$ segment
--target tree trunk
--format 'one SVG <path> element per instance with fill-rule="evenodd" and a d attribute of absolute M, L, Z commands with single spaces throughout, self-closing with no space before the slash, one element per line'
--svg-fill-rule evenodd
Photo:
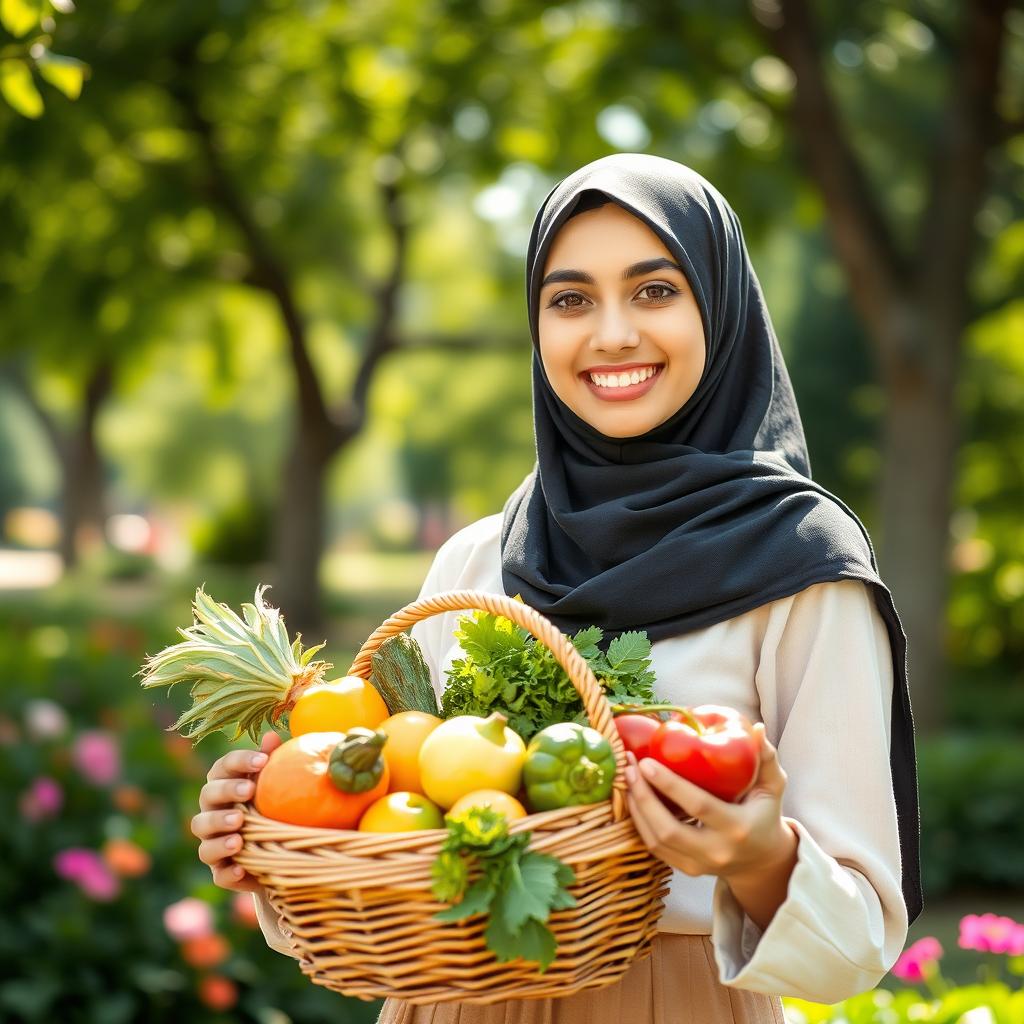
<path fill-rule="evenodd" d="M 949 528 L 959 431 L 956 415 L 955 374 L 959 351 L 959 326 L 954 322 L 939 323 L 934 311 L 909 319 L 902 337 L 881 346 L 883 353 L 904 353 L 904 359 L 888 358 L 882 368 L 888 399 L 883 419 L 882 454 L 879 501 L 881 515 L 878 561 L 883 578 L 889 582 L 908 637 L 909 676 L 914 700 L 915 724 L 922 733 L 934 733 L 943 726 L 946 715 L 947 671 L 946 608 L 949 586 Z"/>
<path fill-rule="evenodd" d="M 308 418 L 300 417 L 290 451 L 285 463 L 277 516 L 274 559 L 276 578 L 273 603 L 284 612 L 291 635 L 302 630 L 311 640 L 322 624 L 319 590 L 319 569 L 324 537 L 325 480 L 327 467 L 337 450 Z"/>
<path fill-rule="evenodd" d="M 102 460 L 96 438 L 96 424 L 99 412 L 113 385 L 112 364 L 104 359 L 95 367 L 85 384 L 81 414 L 76 426 L 58 446 L 62 475 L 62 515 L 60 553 L 65 570 L 74 569 L 85 551 L 103 545 L 106 514 L 104 496 L 104 476 Z"/>

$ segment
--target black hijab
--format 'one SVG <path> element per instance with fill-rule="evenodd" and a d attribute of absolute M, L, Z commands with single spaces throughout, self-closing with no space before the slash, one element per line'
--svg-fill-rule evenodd
<path fill-rule="evenodd" d="M 596 623 L 608 634 L 643 628 L 654 641 L 718 623 L 821 582 L 856 578 L 868 583 L 889 632 L 894 666 L 890 760 L 901 847 L 903 894 L 911 923 L 922 909 L 919 858 L 920 825 L 913 721 L 907 679 L 907 641 L 890 592 L 879 576 L 870 538 L 853 510 L 812 479 L 801 420 L 785 364 L 734 211 L 714 187 L 695 171 L 673 161 L 645 154 L 617 154 L 594 161 L 565 178 L 549 193 L 535 219 L 527 254 L 527 298 L 533 344 L 533 402 L 537 465 L 505 504 L 501 540 L 503 585 L 568 632 Z M 611 200 L 650 226 L 683 267 L 701 312 L 706 340 L 705 370 L 695 392 L 667 421 L 639 437 L 609 438 L 572 412 L 553 392 L 539 355 L 538 306 L 547 253 L 557 231 L 581 204 L 583 208 Z"/>

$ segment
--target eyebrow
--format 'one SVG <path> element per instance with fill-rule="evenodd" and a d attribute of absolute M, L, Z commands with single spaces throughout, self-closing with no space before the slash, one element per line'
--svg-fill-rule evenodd
<path fill-rule="evenodd" d="M 674 270 L 686 276 L 682 267 L 670 259 L 663 257 L 659 257 L 638 262 L 625 268 L 622 274 L 622 280 L 627 280 L 660 270 Z M 595 278 L 585 271 L 576 269 L 561 269 L 550 272 L 542 281 L 541 288 L 554 283 L 581 283 L 591 285 L 596 284 Z"/>

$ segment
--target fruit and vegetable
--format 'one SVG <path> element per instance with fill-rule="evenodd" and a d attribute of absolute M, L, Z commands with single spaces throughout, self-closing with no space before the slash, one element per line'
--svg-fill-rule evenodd
<path fill-rule="evenodd" d="M 760 744 L 748 719 L 732 708 L 718 705 L 687 707 L 669 704 L 632 705 L 621 704 L 612 706 L 617 729 L 625 747 L 636 755 L 637 759 L 648 756 L 724 801 L 737 802 L 757 779 L 760 757 Z M 634 719 L 647 716 L 654 727 L 639 725 Z M 667 718 L 659 717 L 662 712 L 667 712 Z"/>
<path fill-rule="evenodd" d="M 594 729 L 576 723 L 564 722 L 548 726 L 533 737 L 528 747 L 523 773 L 528 804 L 538 812 L 571 806 L 593 804 L 610 798 L 616 767 L 615 756 L 609 741 Z"/>
<path fill-rule="evenodd" d="M 547 966 L 554 954 L 554 939 L 545 922 L 551 910 L 574 905 L 565 887 L 574 881 L 572 870 L 553 857 L 529 851 L 530 831 L 508 832 L 509 823 L 534 813 L 609 800 L 617 766 L 610 742 L 588 724 L 580 696 L 550 650 L 508 619 L 482 611 L 461 617 L 455 634 L 466 656 L 451 663 L 440 707 L 419 645 L 405 633 L 386 639 L 372 657 L 370 680 L 354 676 L 327 678 L 331 664 L 314 658 L 324 645 L 304 649 L 300 638 L 290 640 L 281 614 L 265 602 L 263 585 L 239 615 L 198 588 L 193 606 L 194 625 L 178 630 L 181 641 L 146 659 L 140 672 L 144 688 L 187 684 L 193 702 L 172 727 L 196 742 L 225 729 L 256 741 L 265 726 L 291 733 L 257 777 L 253 806 L 263 816 L 299 826 L 387 833 L 447 829 L 447 836 L 434 865 L 434 895 L 453 905 L 437 916 L 450 921 L 487 913 L 486 942 L 500 959 L 521 956 Z M 654 702 L 649 640 L 644 632 L 624 632 L 601 650 L 602 630 L 591 626 L 571 638 L 609 698 L 622 744 L 639 758 L 650 756 L 722 798 L 739 799 L 756 777 L 760 749 L 748 722 L 731 709 L 710 705 L 688 708 Z"/>
<path fill-rule="evenodd" d="M 449 808 L 461 797 L 477 789 L 492 788 L 515 794 L 520 788 L 527 747 L 520 737 L 507 726 L 507 718 L 496 710 L 487 719 L 466 715 L 445 720 L 426 737 L 420 750 L 419 763 L 421 784 L 426 795 L 443 807 Z"/>

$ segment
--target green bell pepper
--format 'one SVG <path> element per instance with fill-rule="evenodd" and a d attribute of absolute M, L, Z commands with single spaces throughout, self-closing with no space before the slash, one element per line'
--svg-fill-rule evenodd
<path fill-rule="evenodd" d="M 523 770 L 523 781 L 530 810 L 537 812 L 577 805 L 597 803 L 609 798 L 616 769 L 615 757 L 609 741 L 593 728 L 576 723 L 562 722 L 547 727 L 536 734 L 528 744 Z"/>

